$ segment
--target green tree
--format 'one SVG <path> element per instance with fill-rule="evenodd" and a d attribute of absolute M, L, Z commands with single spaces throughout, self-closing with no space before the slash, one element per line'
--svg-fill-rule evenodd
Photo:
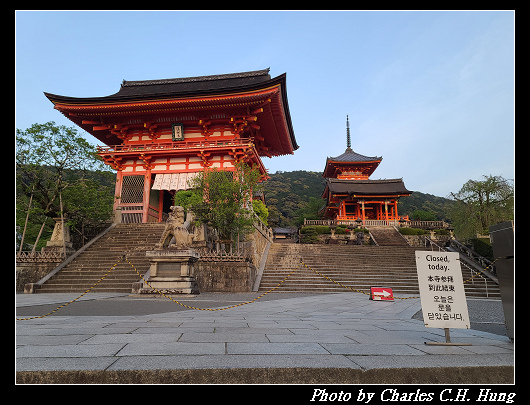
<path fill-rule="evenodd" d="M 250 202 L 252 193 L 261 191 L 260 181 L 262 176 L 257 168 L 241 163 L 236 165 L 234 172 L 222 171 L 215 168 L 205 170 L 192 180 L 189 185 L 196 197 L 191 199 L 189 206 L 199 221 L 212 227 L 218 231 L 221 240 L 233 240 L 236 235 L 245 235 L 252 230 L 254 219 L 254 212 Z"/>
<path fill-rule="evenodd" d="M 34 124 L 26 130 L 16 129 L 16 222 L 21 234 L 25 223 L 27 213 L 29 212 L 25 241 L 30 243 L 35 241 L 42 229 L 41 247 L 47 236 L 51 235 L 54 221 L 47 221 L 47 218 L 60 216 L 60 198 L 63 203 L 63 212 L 69 220 L 69 224 L 74 226 L 74 231 L 81 228 L 88 223 L 100 222 L 108 219 L 112 213 L 113 189 L 87 177 L 94 175 L 92 171 L 106 168 L 96 153 L 96 148 L 79 135 L 75 127 L 57 126 L 53 121 L 42 124 Z M 112 176 L 112 173 L 99 171 L 99 177 Z"/>
<path fill-rule="evenodd" d="M 309 202 L 305 203 L 303 207 L 296 211 L 295 216 L 296 214 L 295 224 L 298 226 L 303 224 L 304 218 L 310 220 L 319 219 L 320 217 L 318 213 L 325 203 L 323 199 L 313 197 L 309 197 Z"/>
<path fill-rule="evenodd" d="M 412 220 L 427 221 L 435 221 L 438 219 L 435 213 L 428 211 L 416 209 L 412 212 L 411 217 Z"/>
<path fill-rule="evenodd" d="M 103 184 L 91 178 L 82 177 L 80 178 L 71 177 L 66 180 L 66 186 L 63 191 L 63 208 L 68 224 L 74 232 L 83 233 L 84 227 L 89 226 L 96 226 L 111 219 L 114 196 L 114 192 L 113 187 Z M 107 171 L 99 173 L 107 178 L 106 184 L 113 184 L 115 180 L 115 174 Z"/>
<path fill-rule="evenodd" d="M 52 216 L 58 213 L 57 200 L 61 191 L 67 186 L 64 182 L 65 171 L 69 169 L 81 171 L 103 169 L 104 167 L 96 152 L 95 147 L 89 144 L 83 137 L 79 136 L 75 127 L 58 126 L 53 122 L 48 122 L 44 124 L 34 124 L 29 128 L 23 131 L 19 129 L 16 130 L 16 166 L 21 175 L 20 179 L 26 193 L 34 188 L 36 201 L 42 208 L 45 214 Z"/>
<path fill-rule="evenodd" d="M 264 203 L 260 200 L 255 199 L 252 202 L 253 209 L 256 214 L 265 225 L 268 225 L 269 210 L 268 209 Z"/>
<path fill-rule="evenodd" d="M 470 180 L 465 183 L 459 192 L 450 194 L 456 203 L 451 212 L 451 218 L 456 233 L 460 238 L 465 239 L 474 237 L 477 233 L 482 234 L 487 234 L 489 226 L 500 222 L 514 219 L 514 190 L 512 182 L 500 176 L 483 176 L 483 180 Z"/>
<path fill-rule="evenodd" d="M 175 193 L 174 198 L 174 205 L 178 206 L 182 206 L 186 212 L 194 205 L 200 204 L 202 202 L 199 195 L 192 190 L 180 190 Z"/>
<path fill-rule="evenodd" d="M 272 227 L 280 226 L 280 218 L 281 214 L 278 211 L 275 205 L 270 205 L 266 208 L 268 208 L 269 214 L 268 221 L 268 225 Z"/>

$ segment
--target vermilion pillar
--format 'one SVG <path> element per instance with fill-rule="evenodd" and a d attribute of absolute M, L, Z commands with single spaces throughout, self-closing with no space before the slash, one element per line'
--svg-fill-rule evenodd
<path fill-rule="evenodd" d="M 148 220 L 149 204 L 150 199 L 151 181 L 151 169 L 147 169 L 144 179 L 143 201 L 143 205 L 142 222 L 147 224 Z"/>

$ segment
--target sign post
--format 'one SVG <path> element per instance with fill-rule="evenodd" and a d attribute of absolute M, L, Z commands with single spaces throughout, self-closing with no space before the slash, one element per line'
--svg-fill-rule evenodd
<path fill-rule="evenodd" d="M 449 328 L 455 328 L 470 329 L 470 324 L 458 252 L 415 251 L 421 302 L 425 327 L 445 329 L 446 343 L 424 342 L 428 345 L 472 345 L 468 343 L 451 343 Z"/>

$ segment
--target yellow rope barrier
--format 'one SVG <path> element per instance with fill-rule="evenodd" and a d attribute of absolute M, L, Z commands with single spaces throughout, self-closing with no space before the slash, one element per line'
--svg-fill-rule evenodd
<path fill-rule="evenodd" d="M 54 313 L 60 309 L 76 301 L 82 297 L 90 291 L 99 284 L 102 280 L 106 278 L 109 273 L 125 258 L 121 257 L 107 272 L 93 285 L 78 297 L 68 302 L 61 305 L 52 311 L 48 313 L 43 315 L 23 318 L 16 318 L 16 320 L 27 320 L 43 318 L 48 316 Z"/>
<path fill-rule="evenodd" d="M 200 308 L 184 304 L 178 301 L 173 299 L 171 296 L 167 295 L 154 287 L 141 275 L 133 264 L 126 258 L 127 263 L 129 264 L 147 285 L 159 294 L 172 301 L 186 308 L 190 309 L 208 311 L 220 311 L 245 305 L 252 303 L 263 297 L 273 291 L 280 287 L 292 274 L 300 268 L 300 265 L 293 270 L 276 286 L 259 296 L 249 301 L 225 307 L 217 308 Z"/>
<path fill-rule="evenodd" d="M 287 276 L 274 287 L 252 300 L 225 307 L 217 308 L 200 308 L 184 304 L 174 299 L 170 296 L 152 286 L 126 257 L 122 256 L 98 281 L 78 297 L 68 302 L 61 305 L 52 311 L 44 315 L 22 318 L 16 318 L 16 320 L 26 320 L 42 318 L 46 317 L 54 313 L 60 309 L 78 300 L 93 289 L 122 261 L 125 260 L 134 270 L 145 283 L 156 292 L 161 295 L 177 304 L 189 309 L 205 311 L 221 311 L 249 304 L 256 301 L 277 289 L 303 265 L 308 269 L 320 276 L 346 289 L 366 295 L 371 295 L 370 293 L 347 286 L 319 272 L 301 260 L 298 266 L 291 271 Z M 491 267 L 498 259 L 497 259 L 487 267 L 470 278 L 464 281 L 464 284 L 470 281 Z M 391 298 L 404 300 L 409 299 L 415 299 L 420 298 L 419 296 L 407 297 L 398 297 L 394 296 Z"/>

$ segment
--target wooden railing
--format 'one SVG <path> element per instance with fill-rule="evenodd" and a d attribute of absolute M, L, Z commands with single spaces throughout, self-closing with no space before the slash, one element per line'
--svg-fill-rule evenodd
<path fill-rule="evenodd" d="M 253 146 L 252 140 L 245 140 L 237 139 L 235 140 L 228 140 L 194 141 L 165 142 L 161 143 L 129 144 L 123 144 L 108 146 L 98 146 L 97 149 L 98 153 L 102 154 L 111 153 L 120 153 L 144 151 L 160 151 L 186 149 L 220 148 L 226 148 L 246 146 Z"/>
<path fill-rule="evenodd" d="M 451 225 L 443 221 L 423 221 L 411 220 L 409 221 L 405 221 L 402 226 L 403 227 L 417 228 L 424 229 L 434 228 L 437 229 L 444 229 L 449 227 Z"/>
<path fill-rule="evenodd" d="M 365 226 L 384 226 L 407 227 L 425 229 L 433 228 L 434 229 L 444 229 L 449 227 L 449 224 L 444 221 L 420 221 L 410 220 L 406 221 L 392 220 L 378 220 L 366 219 L 360 222 L 356 220 L 312 220 L 304 219 L 304 226 L 313 225 L 322 225 L 326 226 L 335 225 L 358 225 L 359 223 Z"/>
<path fill-rule="evenodd" d="M 40 262 L 41 263 L 59 263 L 63 261 L 65 257 L 61 249 L 56 251 L 37 251 L 39 252 L 26 251 L 16 252 L 16 263 L 27 263 L 29 262 L 34 263 Z"/>

